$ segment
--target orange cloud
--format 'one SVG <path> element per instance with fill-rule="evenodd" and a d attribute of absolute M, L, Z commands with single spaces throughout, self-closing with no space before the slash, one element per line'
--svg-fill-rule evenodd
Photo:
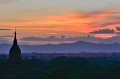
<path fill-rule="evenodd" d="M 119 26 L 120 21 L 118 19 L 120 18 L 116 15 L 120 14 L 120 10 L 114 9 L 107 9 L 105 10 L 96 12 L 86 13 L 72 13 L 61 15 L 51 16 L 37 17 L 39 18 L 29 17 L 25 17 L 17 18 L 17 20 L 20 19 L 20 20 L 24 20 L 25 21 L 8 22 L 0 22 L 0 25 L 3 26 L 17 26 L 18 28 L 21 27 L 21 29 L 25 29 L 24 27 L 29 27 L 26 29 L 32 30 L 38 30 L 43 31 L 41 30 L 56 31 L 64 31 L 62 32 L 66 31 L 71 32 L 88 33 L 94 30 L 96 30 L 102 28 L 108 28 L 112 29 L 116 27 L 117 26 Z M 49 27 L 46 27 L 47 26 Z M 52 27 L 53 26 L 55 27 Z"/>

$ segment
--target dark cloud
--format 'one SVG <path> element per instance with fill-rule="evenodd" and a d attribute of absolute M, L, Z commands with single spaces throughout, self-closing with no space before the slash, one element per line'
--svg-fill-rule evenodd
<path fill-rule="evenodd" d="M 101 24 L 101 27 L 108 26 L 109 25 L 120 24 L 120 21 L 116 21 L 114 22 L 107 22 L 103 24 Z"/>
<path fill-rule="evenodd" d="M 89 36 L 84 36 L 74 37 L 70 37 L 60 36 L 62 37 L 50 36 L 45 38 L 37 37 L 24 37 L 20 40 L 25 41 L 59 41 L 63 42 L 68 41 L 85 41 L 94 42 L 92 41 L 97 42 L 103 39 L 101 38 L 96 38 L 92 36 L 87 35 Z"/>
<path fill-rule="evenodd" d="M 89 24 L 90 27 L 98 27 L 96 28 L 101 27 L 106 27 L 110 25 L 120 24 L 120 20 L 119 22 L 120 16 L 119 18 L 118 14 L 120 14 L 120 11 L 118 10 L 112 10 L 114 11 L 111 10 L 112 8 L 105 8 L 105 9 L 93 11 L 93 12 L 84 13 L 80 12 L 82 13 L 84 18 L 92 18 L 96 19 L 96 18 L 98 19 L 90 23 Z M 117 15 L 113 15 L 113 14 L 117 14 Z M 113 9 L 114 9 L 115 8 L 113 8 Z"/>
<path fill-rule="evenodd" d="M 82 16 L 87 18 L 88 17 L 100 16 L 99 15 L 101 16 L 102 15 L 106 17 L 111 19 L 111 18 L 115 19 L 119 19 L 120 17 L 116 16 L 108 16 L 111 15 L 116 14 L 120 14 L 120 11 L 118 10 L 113 10 L 113 11 L 110 9 L 116 9 L 114 8 L 104 8 L 104 9 L 92 11 L 88 12 L 84 12 L 80 11 L 78 12 L 78 11 L 76 12 L 82 14 L 81 13 L 84 15 Z"/>
<path fill-rule="evenodd" d="M 89 36 L 85 36 L 73 37 L 68 37 L 62 36 L 58 38 L 59 37 L 54 36 L 46 37 L 47 38 L 35 37 L 24 37 L 20 40 L 25 41 L 38 41 L 51 42 L 57 41 L 62 43 L 63 42 L 70 42 L 81 41 L 85 41 L 95 43 L 117 43 L 115 42 L 120 43 L 120 36 L 115 36 L 108 38 L 104 39 L 95 37 L 88 35 Z"/>
<path fill-rule="evenodd" d="M 10 35 L 3 35 L 5 36 L 0 36 L 1 37 L 14 37 Z"/>
<path fill-rule="evenodd" d="M 50 36 L 45 38 L 37 37 L 24 37 L 20 40 L 29 41 L 64 41 L 65 40 L 65 36 L 61 36 L 60 38 L 54 36 Z"/>
<path fill-rule="evenodd" d="M 116 27 L 116 30 L 119 31 L 120 31 L 120 27 Z"/>
<path fill-rule="evenodd" d="M 13 30 L 11 29 L 0 29 L 1 30 Z"/>
<path fill-rule="evenodd" d="M 95 31 L 89 33 L 92 34 L 111 34 L 115 33 L 115 30 L 113 29 L 102 29 Z"/>
<path fill-rule="evenodd" d="M 110 25 L 112 26 L 116 24 L 120 24 L 120 21 L 117 20 L 117 21 L 113 19 L 115 21 L 110 22 L 112 21 L 100 23 L 99 21 L 97 22 L 89 23 L 89 25 L 95 28 L 96 27 L 106 27 Z M 111 17 L 111 19 L 112 19 L 112 18 Z M 96 26 L 96 24 L 97 24 L 97 25 Z"/>

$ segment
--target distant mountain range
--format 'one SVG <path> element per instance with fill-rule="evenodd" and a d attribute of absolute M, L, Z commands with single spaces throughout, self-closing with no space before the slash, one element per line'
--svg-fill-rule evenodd
<path fill-rule="evenodd" d="M 72 53 L 87 52 L 120 52 L 120 44 L 116 43 L 110 44 L 99 44 L 87 42 L 81 41 L 77 41 L 79 42 L 69 43 L 55 44 L 38 45 L 20 45 L 20 47 L 22 51 L 22 53 L 29 53 L 33 52 L 42 53 L 56 53 L 54 52 L 59 53 Z M 10 44 L 0 44 L 0 53 L 8 53 L 11 46 Z"/>

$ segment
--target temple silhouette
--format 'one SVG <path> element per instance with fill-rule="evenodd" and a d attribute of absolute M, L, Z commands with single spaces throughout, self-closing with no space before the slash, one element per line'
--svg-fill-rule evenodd
<path fill-rule="evenodd" d="M 13 44 L 9 52 L 9 56 L 8 60 L 9 64 L 17 64 L 21 63 L 22 58 L 21 55 L 21 50 L 17 43 L 17 39 L 16 34 L 17 36 L 16 30 L 16 28 L 14 34 L 14 39 Z"/>

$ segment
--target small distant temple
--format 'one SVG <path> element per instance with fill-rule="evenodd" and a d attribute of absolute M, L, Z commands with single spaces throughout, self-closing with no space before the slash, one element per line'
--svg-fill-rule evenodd
<path fill-rule="evenodd" d="M 9 56 L 8 60 L 9 64 L 19 64 L 20 63 L 22 59 L 21 54 L 21 50 L 17 43 L 17 39 L 16 34 L 17 36 L 16 30 L 15 28 L 14 39 L 13 44 L 9 52 Z"/>

